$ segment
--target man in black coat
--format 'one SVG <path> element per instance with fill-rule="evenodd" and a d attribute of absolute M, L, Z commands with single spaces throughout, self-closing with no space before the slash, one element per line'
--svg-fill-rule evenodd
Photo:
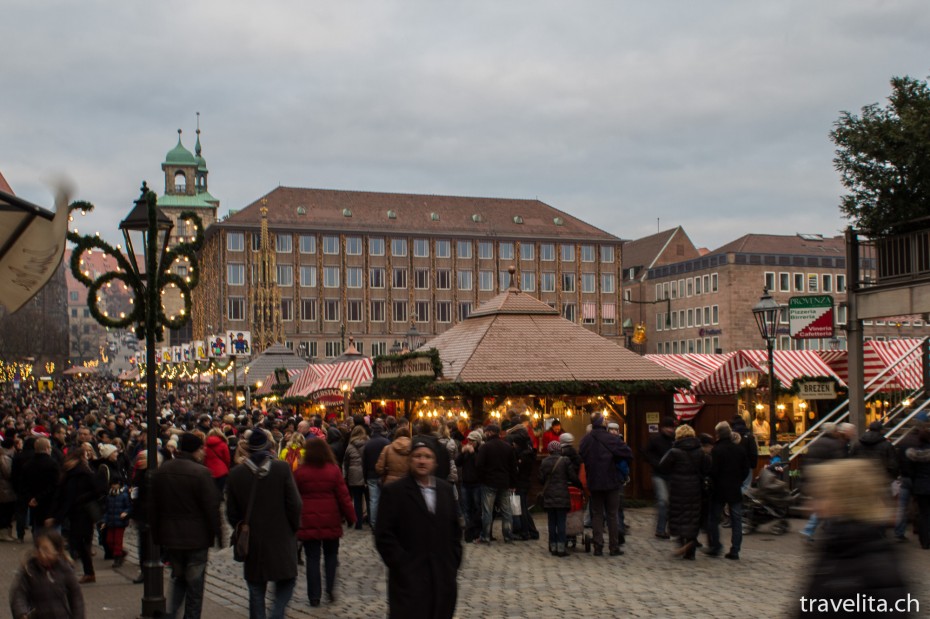
<path fill-rule="evenodd" d="M 651 435 L 643 454 L 652 471 L 652 483 L 657 507 L 655 537 L 666 539 L 670 537 L 667 530 L 668 524 L 668 513 L 669 493 L 667 477 L 660 472 L 659 465 L 662 459 L 674 444 L 675 420 L 671 417 L 662 418 L 658 434 Z"/>
<path fill-rule="evenodd" d="M 632 460 L 632 451 L 618 436 L 608 432 L 601 414 L 597 413 L 592 416 L 592 431 L 581 440 L 579 452 L 584 464 L 588 489 L 591 496 L 590 503 L 593 531 L 594 556 L 603 555 L 604 537 L 603 533 L 605 516 L 607 520 L 609 554 L 613 556 L 622 555 L 619 539 L 619 524 L 620 490 L 622 483 L 617 465 L 620 460 Z"/>
<path fill-rule="evenodd" d="M 455 610 L 457 597 L 457 574 L 462 558 L 461 530 L 458 519 L 452 485 L 435 475 L 436 455 L 429 443 L 418 436 L 412 440 L 410 456 L 410 471 L 408 476 L 386 486 L 382 490 L 380 512 L 375 531 L 376 547 L 388 569 L 389 619 L 452 619 Z"/>
<path fill-rule="evenodd" d="M 380 476 L 377 472 L 375 466 L 383 449 L 391 442 L 385 435 L 385 427 L 382 421 L 376 419 L 371 426 L 371 437 L 365 444 L 362 451 L 362 461 L 363 473 L 369 493 L 369 523 L 373 531 L 376 524 L 380 495 Z"/>
<path fill-rule="evenodd" d="M 899 470 L 898 455 L 894 445 L 884 436 L 884 427 L 881 421 L 874 421 L 869 426 L 867 431 L 856 441 L 850 445 L 850 457 L 873 459 L 888 476 L 890 482 L 898 478 Z"/>
<path fill-rule="evenodd" d="M 709 545 L 706 553 L 712 556 L 718 556 L 723 548 L 720 541 L 719 522 L 725 506 L 729 504 L 731 532 L 731 549 L 725 556 L 729 559 L 738 560 L 741 548 L 742 534 L 742 483 L 750 469 L 745 452 L 739 444 L 741 437 L 733 432 L 726 421 L 717 424 L 715 428 L 717 439 L 711 453 L 712 462 L 709 476 L 711 480 L 712 486 L 708 525 L 707 525 Z"/>
<path fill-rule="evenodd" d="M 50 439 L 42 437 L 35 440 L 34 455 L 23 467 L 23 491 L 29 510 L 33 534 L 46 525 L 46 521 L 52 518 L 57 496 L 57 490 L 60 474 L 60 468 L 53 458 Z"/>
<path fill-rule="evenodd" d="M 485 442 L 476 454 L 475 462 L 482 488 L 482 530 L 479 543 L 490 543 L 494 508 L 500 509 L 502 524 L 502 532 L 505 543 L 512 543 L 512 513 L 509 489 L 514 488 L 517 472 L 517 463 L 515 451 L 511 445 L 500 438 L 500 428 L 492 423 L 485 428 Z"/>
<path fill-rule="evenodd" d="M 744 419 L 739 415 L 735 415 L 731 421 L 731 431 L 740 436 L 739 444 L 746 454 L 749 470 L 742 484 L 742 492 L 748 490 L 753 479 L 754 472 L 758 464 L 758 444 L 755 438 L 752 434 Z"/>
<path fill-rule="evenodd" d="M 174 618 L 184 605 L 184 619 L 198 619 L 201 614 L 209 547 L 216 541 L 218 547 L 222 547 L 219 505 L 220 498 L 210 472 L 202 463 L 205 454 L 203 441 L 196 434 L 186 433 L 180 436 L 175 457 L 159 466 L 154 475 L 151 499 L 154 503 L 154 518 L 150 524 L 155 543 L 163 548 L 171 565 L 172 590 L 169 597 L 167 617 Z"/>

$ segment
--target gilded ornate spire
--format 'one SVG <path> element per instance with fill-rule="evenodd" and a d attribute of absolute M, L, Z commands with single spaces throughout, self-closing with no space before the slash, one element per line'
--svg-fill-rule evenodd
<path fill-rule="evenodd" d="M 257 261 L 257 281 L 253 282 L 251 289 L 252 323 L 251 327 L 254 352 L 259 353 L 275 343 L 283 341 L 283 326 L 281 312 L 281 299 L 280 290 L 277 284 L 276 255 L 268 229 L 267 212 L 267 199 L 262 199 L 260 244 Z"/>

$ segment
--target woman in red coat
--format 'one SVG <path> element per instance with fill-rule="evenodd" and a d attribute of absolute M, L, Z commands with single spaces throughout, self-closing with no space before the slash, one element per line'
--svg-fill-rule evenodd
<path fill-rule="evenodd" d="M 209 433 L 205 440 L 205 451 L 204 464 L 210 471 L 221 497 L 223 495 L 225 483 L 230 467 L 230 454 L 226 437 L 219 428 L 214 428 Z"/>
<path fill-rule="evenodd" d="M 326 590 L 328 601 L 335 601 L 333 592 L 338 562 L 339 539 L 343 534 L 343 519 L 351 526 L 355 524 L 355 512 L 346 483 L 332 451 L 324 439 L 311 438 L 306 441 L 303 463 L 293 474 L 302 499 L 302 512 L 298 538 L 303 543 L 307 564 L 307 589 L 311 606 L 319 606 L 321 597 L 320 555 L 322 550 L 325 568 Z"/>

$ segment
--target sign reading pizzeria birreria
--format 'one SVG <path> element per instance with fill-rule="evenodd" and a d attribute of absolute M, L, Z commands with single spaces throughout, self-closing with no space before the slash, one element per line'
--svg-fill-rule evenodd
<path fill-rule="evenodd" d="M 833 338 L 834 334 L 833 298 L 829 295 L 819 295 L 815 296 L 797 296 L 789 299 L 789 324 L 791 337 L 797 339 Z"/>
<path fill-rule="evenodd" d="M 383 379 L 398 378 L 404 376 L 435 376 L 432 360 L 428 353 L 424 355 L 409 356 L 402 359 L 377 359 L 374 368 L 374 374 L 377 379 Z"/>

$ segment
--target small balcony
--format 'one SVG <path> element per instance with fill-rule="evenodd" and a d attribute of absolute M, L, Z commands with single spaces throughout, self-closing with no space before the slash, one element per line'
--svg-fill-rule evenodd
<path fill-rule="evenodd" d="M 930 221 L 921 221 L 920 229 L 900 234 L 874 239 L 877 273 L 876 271 L 877 285 L 904 284 L 921 280 L 930 280 Z"/>

